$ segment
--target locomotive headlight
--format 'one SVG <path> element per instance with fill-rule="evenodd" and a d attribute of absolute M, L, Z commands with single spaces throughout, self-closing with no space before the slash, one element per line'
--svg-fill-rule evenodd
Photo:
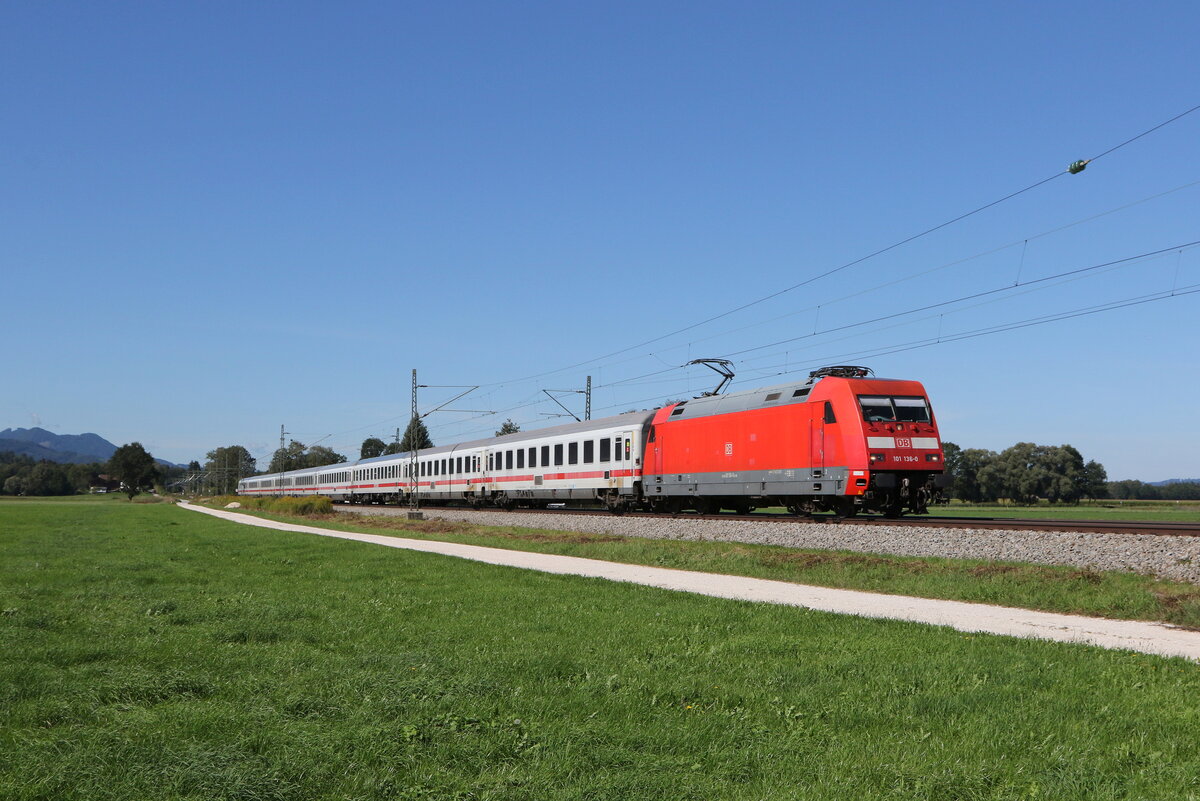
<path fill-rule="evenodd" d="M 926 454 L 926 460 L 932 462 L 937 462 L 942 460 L 939 454 L 935 454 L 931 453 L 932 454 Z"/>
<path fill-rule="evenodd" d="M 868 460 L 872 463 L 885 461 L 886 457 L 885 454 L 877 453 L 871 453 Z"/>

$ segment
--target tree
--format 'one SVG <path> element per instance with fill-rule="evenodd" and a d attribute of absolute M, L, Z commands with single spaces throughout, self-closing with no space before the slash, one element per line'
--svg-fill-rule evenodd
<path fill-rule="evenodd" d="M 347 457 L 334 451 L 328 447 L 322 446 L 313 446 L 303 455 L 302 462 L 302 467 L 320 467 L 333 464 L 343 463 L 347 461 Z"/>
<path fill-rule="evenodd" d="M 1109 482 L 1108 487 L 1109 493 L 1112 498 L 1122 500 L 1126 499 L 1149 500 L 1158 500 L 1161 496 L 1158 487 L 1146 484 L 1137 480 L 1122 480 L 1114 482 Z"/>
<path fill-rule="evenodd" d="M 3 482 L 3 490 L 5 494 L 16 496 L 23 495 L 25 488 L 25 479 L 17 475 L 11 475 Z"/>
<path fill-rule="evenodd" d="M 1161 487 L 1160 495 L 1163 499 L 1170 500 L 1200 500 L 1200 484 L 1194 482 L 1178 481 Z"/>
<path fill-rule="evenodd" d="M 386 448 L 386 444 L 379 438 L 371 436 L 364 440 L 360 449 L 360 459 L 368 459 L 377 457 L 383 454 Z"/>
<path fill-rule="evenodd" d="M 985 500 L 994 500 L 985 489 L 983 481 L 987 474 L 979 475 L 997 458 L 995 452 L 983 449 L 962 449 L 954 443 L 943 442 L 943 449 L 945 456 L 945 471 L 951 478 L 950 495 L 966 502 L 979 502 Z"/>
<path fill-rule="evenodd" d="M 387 444 L 383 452 L 384 455 L 391 455 L 401 453 L 402 449 L 401 443 L 397 440 L 387 443 Z"/>
<path fill-rule="evenodd" d="M 1084 497 L 1094 500 L 1107 497 L 1108 493 L 1107 473 L 1103 465 L 1093 460 L 1089 460 L 1084 466 L 1082 480 L 1081 492 Z"/>
<path fill-rule="evenodd" d="M 521 429 L 519 425 L 514 423 L 511 419 L 506 419 L 500 428 L 494 433 L 497 437 L 515 433 L 518 433 Z"/>
<path fill-rule="evenodd" d="M 346 462 L 347 458 L 343 455 L 335 452 L 331 449 L 323 446 L 315 446 L 310 449 L 302 443 L 294 440 L 285 448 L 276 450 L 267 471 L 269 473 L 278 473 L 306 468 Z"/>
<path fill-rule="evenodd" d="M 405 431 L 400 443 L 400 452 L 410 452 L 420 449 L 434 447 L 426 427 L 420 417 L 414 416 Z"/>
<path fill-rule="evenodd" d="M 74 490 L 66 472 L 60 465 L 50 462 L 41 462 L 33 468 L 26 480 L 23 494 L 34 496 L 57 496 L 74 494 Z"/>
<path fill-rule="evenodd" d="M 102 465 L 95 463 L 91 464 L 72 464 L 67 467 L 67 474 L 73 489 L 77 492 L 87 492 L 89 488 L 99 482 L 99 473 L 103 470 Z"/>
<path fill-rule="evenodd" d="M 119 447 L 109 460 L 108 472 L 113 475 L 124 484 L 123 490 L 128 496 L 130 500 L 143 489 L 151 488 L 159 473 L 153 458 L 140 443 L 134 442 Z"/>
<path fill-rule="evenodd" d="M 256 460 L 245 447 L 238 445 L 215 448 L 206 454 L 206 462 L 203 469 L 217 478 L 217 485 L 222 493 L 232 492 L 240 479 L 257 474 Z"/>
<path fill-rule="evenodd" d="M 1068 444 L 1057 446 L 1041 446 L 1035 455 L 1043 474 L 1043 483 L 1041 487 L 1041 495 L 1053 503 L 1063 502 L 1076 504 L 1083 493 L 1085 464 L 1079 450 Z"/>
<path fill-rule="evenodd" d="M 196 472 L 202 470 L 200 463 L 196 460 L 191 460 L 188 465 L 187 470 L 192 472 Z"/>

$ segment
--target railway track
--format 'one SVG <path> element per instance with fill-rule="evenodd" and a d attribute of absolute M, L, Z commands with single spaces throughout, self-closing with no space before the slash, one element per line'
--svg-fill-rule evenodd
<path fill-rule="evenodd" d="M 748 515 L 726 514 L 703 515 L 685 512 L 674 514 L 627 512 L 621 517 L 636 518 L 688 520 L 741 521 L 769 524 L 776 523 L 813 523 L 847 525 L 1037 531 L 1142 535 L 1200 536 L 1200 523 L 1185 523 L 1134 521 L 1063 520 L 936 516 L 890 518 L 876 515 L 862 515 L 850 517 L 838 517 L 831 515 L 797 516 L 786 514 L 754 513 Z M 565 514 L 611 516 L 609 511 L 601 509 L 562 508 L 558 509 L 518 509 L 520 513 L 552 516 Z M 347 511 L 364 508 L 357 504 L 336 504 L 335 508 Z M 406 507 L 389 507 L 371 506 L 372 509 L 391 508 L 398 514 L 407 511 Z M 460 511 L 471 511 L 465 507 L 450 507 Z M 425 507 L 432 510 L 440 507 Z"/>

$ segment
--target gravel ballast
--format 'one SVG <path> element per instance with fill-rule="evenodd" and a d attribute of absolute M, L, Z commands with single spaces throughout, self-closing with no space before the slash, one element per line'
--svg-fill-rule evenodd
<path fill-rule="evenodd" d="M 704 520 L 685 517 L 636 517 L 609 515 L 538 514 L 431 507 L 423 510 L 427 519 L 440 519 L 494 526 L 512 526 L 586 533 L 662 539 L 725 541 L 803 548 L 926 557 L 937 557 L 1066 566 L 1103 571 L 1123 571 L 1200 584 L 1200 537 L 916 527 L 873 524 Z M 406 509 L 384 507 L 356 506 L 345 510 L 364 514 L 403 515 Z"/>

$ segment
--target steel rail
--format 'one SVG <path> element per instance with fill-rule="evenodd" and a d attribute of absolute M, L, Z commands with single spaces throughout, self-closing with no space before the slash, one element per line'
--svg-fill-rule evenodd
<path fill-rule="evenodd" d="M 619 516 L 655 519 L 687 519 L 732 522 L 784 523 L 924 527 L 997 530 L 1048 531 L 1071 533 L 1103 533 L 1107 534 L 1200 536 L 1200 523 L 1187 523 L 1143 521 L 1018 519 L 1014 518 L 937 516 L 892 518 L 875 515 L 840 517 L 833 515 L 804 515 L 753 513 L 748 515 L 728 514 L 698 514 L 694 512 L 657 513 L 637 511 L 625 513 Z M 571 508 L 551 509 L 512 509 L 516 513 L 549 515 L 562 514 L 611 516 L 611 512 L 604 509 Z M 479 511 L 500 512 L 504 510 L 488 508 L 479 509 L 463 506 L 454 506 L 455 511 Z M 351 511 L 362 504 L 339 503 L 334 506 L 344 511 Z"/>

